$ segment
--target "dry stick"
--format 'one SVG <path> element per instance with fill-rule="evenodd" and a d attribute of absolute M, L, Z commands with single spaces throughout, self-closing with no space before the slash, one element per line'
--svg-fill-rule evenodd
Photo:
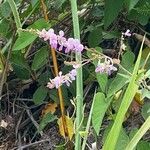
<path fill-rule="evenodd" d="M 66 123 L 65 115 L 64 102 L 62 94 L 62 90 L 60 86 L 58 89 L 58 94 L 60 102 L 60 106 L 62 118 L 62 122 L 65 135 L 68 136 L 68 131 Z M 58 65 L 56 55 L 55 49 L 51 48 L 52 60 L 53 60 L 54 70 L 56 77 L 58 74 Z M 46 21 L 48 21 L 47 8 L 43 0 L 41 0 L 42 7 L 44 15 Z"/>
<path fill-rule="evenodd" d="M 46 140 L 37 141 L 33 143 L 28 144 L 20 147 L 22 150 L 31 146 L 34 146 L 41 143 L 45 142 L 49 142 L 51 140 L 49 139 L 44 139 Z"/>
<path fill-rule="evenodd" d="M 5 64 L 4 69 L 2 73 L 2 77 L 0 83 L 0 101 L 2 97 L 3 86 L 6 80 L 7 76 L 7 74 L 6 76 L 9 65 L 9 60 L 11 55 L 12 49 L 12 44 L 10 48 L 8 51 L 7 58 Z M 15 34 L 16 33 L 13 33 L 13 38 Z M 13 42 L 12 41 L 12 43 L 13 43 Z"/>

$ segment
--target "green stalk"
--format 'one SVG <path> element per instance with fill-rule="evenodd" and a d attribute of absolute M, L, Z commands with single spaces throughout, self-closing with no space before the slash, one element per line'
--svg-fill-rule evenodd
<path fill-rule="evenodd" d="M 133 72 L 130 83 L 129 84 L 125 93 L 121 104 L 119 109 L 115 120 L 110 132 L 109 133 L 103 147 L 103 150 L 115 150 L 115 148 L 120 132 L 123 121 L 126 113 L 133 99 L 133 98 L 137 91 L 139 86 L 136 83 L 137 75 L 140 63 L 142 52 L 143 44 L 145 39 L 145 35 L 140 49 L 140 50 L 135 66 Z"/>
<path fill-rule="evenodd" d="M 13 13 L 14 18 L 16 25 L 17 29 L 23 28 L 22 27 L 20 19 L 19 14 L 17 10 L 17 7 L 14 1 L 15 0 L 7 0 L 7 1 L 9 4 Z M 19 30 L 18 31 L 19 33 Z"/>
<path fill-rule="evenodd" d="M 81 137 L 79 133 L 79 132 L 81 128 L 80 124 L 82 119 L 82 115 L 83 101 L 83 89 L 82 72 L 82 67 L 81 67 L 77 69 L 76 87 L 76 96 L 77 102 L 76 119 L 76 126 L 75 143 L 75 150 L 80 150 L 81 148 Z M 71 0 L 71 6 L 72 14 L 73 24 L 74 36 L 75 38 L 80 40 L 79 22 L 78 18 L 77 7 L 77 1 L 75 0 Z M 76 53 L 76 61 L 80 62 L 82 60 L 81 53 Z"/>
<path fill-rule="evenodd" d="M 127 146 L 125 150 L 133 150 L 139 141 L 142 137 L 147 131 L 150 127 L 150 115 L 138 131 Z"/>
<path fill-rule="evenodd" d="M 88 135 L 88 134 L 90 127 L 91 121 L 93 110 L 94 105 L 95 101 L 96 94 L 96 90 L 95 89 L 95 93 L 93 99 L 93 100 L 90 111 L 87 123 L 85 132 L 86 136 L 85 134 L 82 146 L 82 150 L 86 149 L 85 148 Z"/>

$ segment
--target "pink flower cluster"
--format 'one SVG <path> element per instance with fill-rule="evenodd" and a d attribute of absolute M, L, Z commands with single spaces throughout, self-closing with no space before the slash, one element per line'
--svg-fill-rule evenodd
<path fill-rule="evenodd" d="M 53 79 L 51 80 L 50 78 L 50 82 L 47 83 L 47 87 L 51 89 L 53 88 L 57 88 L 57 89 L 63 84 L 67 84 L 65 85 L 70 86 L 70 82 L 71 84 L 74 79 L 75 81 L 76 73 L 77 75 L 76 69 L 71 70 L 68 74 L 64 75 L 62 75 L 62 72 L 59 72 L 59 75 L 57 76 Z"/>
<path fill-rule="evenodd" d="M 64 48 L 65 52 L 65 53 L 69 53 L 71 51 L 78 52 L 82 52 L 84 48 L 84 47 L 80 42 L 78 39 L 68 38 L 67 40 L 64 36 L 64 32 L 63 31 L 59 31 L 59 35 L 57 35 L 55 34 L 53 29 L 50 29 L 47 31 L 44 29 L 41 31 L 36 32 L 38 33 L 39 37 L 44 39 L 44 41 L 49 41 L 49 45 L 50 44 L 52 48 L 57 49 L 60 51 L 62 51 Z"/>
<path fill-rule="evenodd" d="M 124 33 L 121 34 L 128 37 L 130 37 L 132 35 L 129 29 L 126 29 L 128 30 Z"/>
<path fill-rule="evenodd" d="M 113 66 L 114 65 L 109 63 L 111 62 L 108 61 L 103 63 L 98 64 L 98 65 L 95 70 L 96 73 L 99 73 L 97 72 L 102 73 L 107 73 L 109 76 L 113 71 L 117 71 L 117 68 Z"/>

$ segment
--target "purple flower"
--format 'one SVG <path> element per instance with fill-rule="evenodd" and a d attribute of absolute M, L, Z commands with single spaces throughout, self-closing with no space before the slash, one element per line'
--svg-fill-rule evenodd
<path fill-rule="evenodd" d="M 113 66 L 114 65 L 109 63 L 111 62 L 104 62 L 106 63 L 102 63 L 98 64 L 98 65 L 95 70 L 96 73 L 99 73 L 97 72 L 102 73 L 107 73 L 109 76 L 113 71 L 117 71 L 117 68 Z"/>
<path fill-rule="evenodd" d="M 52 48 L 57 49 L 60 51 L 62 51 L 63 47 L 65 49 L 65 53 L 69 53 L 71 51 L 78 52 L 82 52 L 84 48 L 84 47 L 80 42 L 78 39 L 68 38 L 68 40 L 64 37 L 64 33 L 63 31 L 59 31 L 59 35 L 57 35 L 55 34 L 53 29 L 49 29 L 47 32 L 44 28 L 42 31 L 39 31 L 37 32 L 40 38 L 43 38 L 45 42 L 46 41 L 49 40 L 49 44 L 50 44 Z"/>
<path fill-rule="evenodd" d="M 125 36 L 130 37 L 131 35 L 130 30 L 128 28 L 127 31 L 125 33 L 121 33 Z"/>
<path fill-rule="evenodd" d="M 49 36 L 49 42 L 52 48 L 56 49 L 57 47 L 57 42 L 58 44 L 57 39 L 57 35 L 55 34 L 53 29 L 49 29 L 47 33 Z"/>
<path fill-rule="evenodd" d="M 69 74 L 68 74 L 71 80 L 75 80 L 75 78 L 77 74 L 77 73 L 76 69 L 72 69 L 74 70 L 71 70 Z"/>
<path fill-rule="evenodd" d="M 99 73 L 104 73 L 105 71 L 105 65 L 106 64 L 102 63 L 98 65 L 95 70 L 96 73 L 101 72 Z"/>
<path fill-rule="evenodd" d="M 59 72 L 59 75 L 54 78 L 55 79 L 49 80 L 51 81 L 47 83 L 47 87 L 51 89 L 55 87 L 56 88 L 58 89 L 61 85 L 65 83 L 67 86 L 70 86 L 70 82 L 71 84 L 74 79 L 75 81 L 76 74 L 76 70 L 74 69 L 72 70 L 67 74 L 66 75 L 62 75 L 62 72 Z"/>

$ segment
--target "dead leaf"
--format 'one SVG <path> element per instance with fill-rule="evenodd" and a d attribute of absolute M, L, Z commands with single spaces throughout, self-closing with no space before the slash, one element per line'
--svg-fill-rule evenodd
<path fill-rule="evenodd" d="M 66 127 L 68 132 L 68 136 L 69 140 L 71 140 L 73 136 L 74 132 L 74 126 L 73 121 L 69 116 L 65 116 L 66 126 L 68 127 Z M 57 122 L 59 126 L 59 131 L 61 135 L 65 138 L 66 136 L 63 126 L 62 118 L 61 116 L 58 120 L 58 122 Z"/>
<path fill-rule="evenodd" d="M 139 91 L 135 94 L 134 99 L 139 105 L 143 105 L 144 101 L 142 98 L 142 95 L 140 91 Z"/>
<path fill-rule="evenodd" d="M 50 112 L 52 114 L 54 114 L 58 105 L 56 104 L 58 103 L 49 103 L 49 105 L 48 103 L 42 111 L 42 116 Z"/>

